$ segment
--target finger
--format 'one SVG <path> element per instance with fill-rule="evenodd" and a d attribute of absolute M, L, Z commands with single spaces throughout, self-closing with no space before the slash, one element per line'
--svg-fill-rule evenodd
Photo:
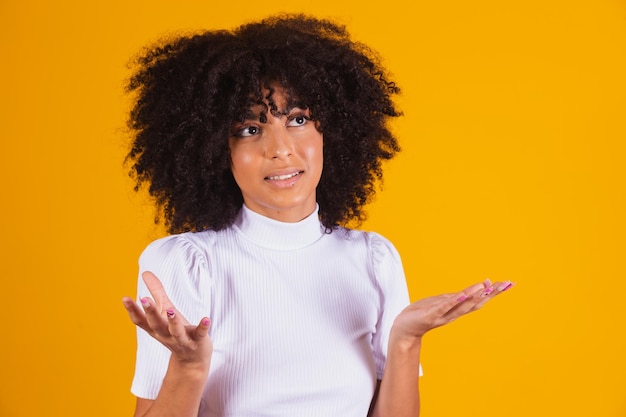
<path fill-rule="evenodd" d="M 442 319 L 446 322 L 451 321 L 462 315 L 467 313 L 472 307 L 474 305 L 480 294 L 484 292 L 484 283 L 477 284 L 474 284 L 458 293 L 448 294 L 444 296 L 449 298 L 446 302 L 442 303 L 439 309 L 440 317 Z"/>
<path fill-rule="evenodd" d="M 147 325 L 146 317 L 141 309 L 134 300 L 129 297 L 123 297 L 122 302 L 132 322 L 136 325 L 140 327 L 145 329 Z"/>
<path fill-rule="evenodd" d="M 433 303 L 429 306 L 424 306 L 423 309 L 425 311 L 436 321 L 443 317 L 447 315 L 459 305 L 464 299 L 462 295 L 456 294 L 442 294 L 442 295 L 430 298 L 430 301 Z"/>
<path fill-rule="evenodd" d="M 185 327 L 186 321 L 181 320 L 182 316 L 173 308 L 168 308 L 165 312 L 167 319 L 167 323 L 169 334 L 173 336 L 178 339 L 185 338 L 186 336 L 186 331 Z"/>
<path fill-rule="evenodd" d="M 461 303 L 462 302 L 469 298 L 471 298 L 478 293 L 483 292 L 485 287 L 485 283 L 484 282 L 482 283 L 474 284 L 468 287 L 456 295 L 458 295 L 458 298 Z"/>
<path fill-rule="evenodd" d="M 484 283 L 476 284 L 469 287 L 457 294 L 457 304 L 445 314 L 444 319 L 448 321 L 452 321 L 461 316 L 475 309 L 475 305 L 482 300 L 481 297 L 485 290 Z"/>
<path fill-rule="evenodd" d="M 460 292 L 451 294 L 449 294 L 450 298 L 449 308 L 446 312 L 450 310 L 458 308 L 459 304 L 463 303 L 470 304 L 471 302 L 478 294 L 483 292 L 484 288 L 484 283 L 480 283 L 478 284 L 474 284 Z"/>
<path fill-rule="evenodd" d="M 177 318 L 181 325 L 188 325 L 190 324 L 183 315 L 176 310 L 173 303 L 169 298 L 160 280 L 150 271 L 146 271 L 142 273 L 142 278 L 154 300 L 156 304 L 156 310 L 161 317 L 163 318 L 167 317 L 167 312 L 170 310 L 175 311 Z"/>
<path fill-rule="evenodd" d="M 480 308 L 489 301 L 503 292 L 511 288 L 515 284 L 510 281 L 506 279 L 506 281 L 494 283 L 490 288 L 487 288 L 481 297 L 482 299 L 475 305 L 474 309 L 478 309 Z"/>
<path fill-rule="evenodd" d="M 509 289 L 515 284 L 508 280 L 501 282 L 497 282 L 492 284 L 490 280 L 486 279 L 483 284 L 485 289 L 483 296 L 485 297 L 493 294 L 493 296 L 497 295 Z"/>
<path fill-rule="evenodd" d="M 172 303 L 169 299 L 161 282 L 151 271 L 146 271 L 142 273 L 142 278 L 154 300 L 160 312 L 163 312 L 164 310 L 172 308 Z"/>
<path fill-rule="evenodd" d="M 165 337 L 169 335 L 168 323 L 167 322 L 158 310 L 158 309 L 154 302 L 151 298 L 147 297 L 141 297 L 140 301 L 145 314 L 147 324 L 149 329 L 159 335 Z"/>
<path fill-rule="evenodd" d="M 205 317 L 203 318 L 202 318 L 199 324 L 195 329 L 192 335 L 192 338 L 197 341 L 205 337 L 208 337 L 208 333 L 211 325 L 211 321 L 209 318 Z"/>
<path fill-rule="evenodd" d="M 508 280 L 503 282 L 497 287 L 497 293 L 499 294 L 508 290 L 514 286 L 515 284 L 515 283 Z"/>

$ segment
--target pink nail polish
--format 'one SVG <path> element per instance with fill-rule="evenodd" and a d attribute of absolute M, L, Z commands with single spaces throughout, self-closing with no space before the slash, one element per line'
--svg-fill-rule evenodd
<path fill-rule="evenodd" d="M 166 313 L 168 317 L 168 318 L 173 319 L 175 317 L 175 313 L 173 309 L 168 309 L 167 311 L 166 309 Z"/>
<path fill-rule="evenodd" d="M 511 282 L 509 282 L 508 285 L 507 285 L 500 291 L 503 292 L 511 288 L 514 284 Z"/>
<path fill-rule="evenodd" d="M 211 324 L 211 320 L 207 318 L 206 318 L 202 320 L 202 324 L 205 326 L 209 326 Z"/>
<path fill-rule="evenodd" d="M 458 302 L 462 302 L 466 300 L 468 297 L 465 295 L 460 296 L 457 300 Z"/>
<path fill-rule="evenodd" d="M 494 289 L 492 288 L 494 287 L 490 286 L 488 287 L 487 287 L 482 295 L 482 297 L 485 297 L 492 293 Z"/>
<path fill-rule="evenodd" d="M 143 307 L 148 308 L 146 307 L 150 307 L 150 303 L 149 301 L 146 297 L 142 297 L 141 299 L 140 297 L 140 301 Z"/>

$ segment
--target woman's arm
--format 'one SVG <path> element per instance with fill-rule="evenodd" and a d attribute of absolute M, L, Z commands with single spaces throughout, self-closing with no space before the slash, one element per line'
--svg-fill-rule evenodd
<path fill-rule="evenodd" d="M 208 375 L 212 351 L 212 342 L 208 334 L 210 320 L 205 316 L 197 326 L 192 325 L 176 310 L 167 296 L 160 281 L 150 272 L 144 272 L 142 277 L 153 298 L 141 298 L 142 310 L 131 298 L 125 297 L 123 303 L 133 323 L 145 331 L 168 348 L 171 352 L 168 369 L 156 400 L 138 399 L 135 416 L 152 417 L 162 416 L 175 417 L 196 417 Z"/>
<path fill-rule="evenodd" d="M 184 364 L 180 364 L 173 360 L 170 360 L 167 372 L 157 398 L 154 400 L 139 398 L 137 400 L 134 417 L 175 416 L 190 416 L 197 417 L 201 398 L 208 374 L 208 367 L 206 372 L 200 367 L 195 369 Z"/>
<path fill-rule="evenodd" d="M 390 335 L 387 360 L 383 376 L 373 410 L 372 417 L 418 417 L 420 409 L 419 380 L 420 351 L 423 337 L 426 332 L 455 320 L 459 317 L 476 310 L 497 295 L 510 288 L 512 284 L 508 281 L 492 284 L 487 280 L 485 283 L 474 285 L 458 293 L 448 294 L 427 298 L 411 304 L 400 313 L 394 322 Z"/>
<path fill-rule="evenodd" d="M 397 342 L 390 340 L 387 360 L 383 377 L 381 381 L 378 395 L 373 410 L 372 417 L 385 417 L 390 416 L 401 417 L 408 416 L 415 417 L 419 416 L 420 402 L 418 385 L 419 379 L 419 367 L 421 343 L 421 339 L 415 341 Z"/>

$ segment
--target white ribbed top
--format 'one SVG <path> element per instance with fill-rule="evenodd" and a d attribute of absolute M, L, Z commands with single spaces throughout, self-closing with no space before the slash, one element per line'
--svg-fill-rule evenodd
<path fill-rule="evenodd" d="M 233 226 L 220 232 L 185 233 L 157 240 L 147 247 L 140 259 L 140 273 L 149 269 L 159 277 L 177 309 L 193 324 L 206 315 L 212 318 L 210 334 L 214 344 L 211 368 L 199 414 L 204 417 L 299 416 L 365 417 L 376 382 L 381 377 L 386 356 L 388 336 L 393 319 L 410 302 L 399 256 L 391 244 L 378 234 L 338 229 L 327 235 L 318 219 L 317 211 L 299 223 L 281 223 L 255 213 L 244 206 Z M 169 351 L 138 328 L 138 352 L 132 392 L 141 398 L 156 398 L 167 368 Z M 149 295 L 140 278 L 137 297 Z"/>

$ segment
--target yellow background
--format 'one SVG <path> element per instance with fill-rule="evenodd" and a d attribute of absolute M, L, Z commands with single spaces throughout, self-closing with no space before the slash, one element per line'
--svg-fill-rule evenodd
<path fill-rule="evenodd" d="M 2 0 L 0 4 L 1 98 L 0 102 L 1 278 L 0 416 L 130 416 L 135 402 L 129 391 L 134 359 L 134 331 L 119 301 L 123 295 L 134 295 L 137 257 L 145 245 L 163 232 L 152 224 L 152 208 L 145 197 L 134 194 L 122 162 L 126 149 L 124 121 L 128 103 L 122 91 L 128 59 L 144 45 L 169 31 L 229 27 L 279 11 L 300 11 L 337 19 L 348 25 L 354 37 L 376 48 L 404 91 L 400 103 L 406 116 L 394 125 L 405 151 L 389 165 L 384 189 L 370 209 L 370 220 L 363 226 L 389 236 L 403 256 L 412 299 L 455 290 L 485 278 L 517 281 L 515 289 L 481 311 L 428 335 L 423 355 L 423 416 L 626 416 L 625 217 L 626 4 L 623 0 L 437 1 L 390 0 L 383 2 L 323 0 L 303 3 L 244 1 L 111 1 L 105 2 Z"/>

